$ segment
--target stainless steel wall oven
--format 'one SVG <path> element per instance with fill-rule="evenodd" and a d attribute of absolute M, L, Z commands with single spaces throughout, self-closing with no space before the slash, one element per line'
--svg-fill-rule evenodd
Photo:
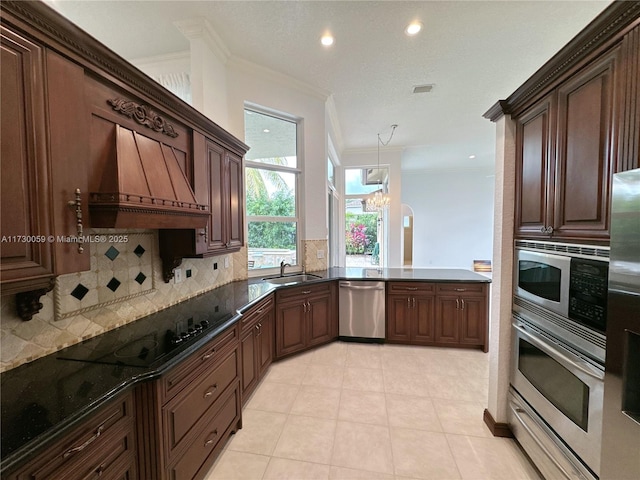
<path fill-rule="evenodd" d="M 511 385 L 509 403 L 509 421 L 516 437 L 546 477 L 550 479 L 595 479 L 599 476 L 602 429 L 602 408 L 603 404 L 607 284 L 608 268 L 608 247 L 516 241 L 512 337 Z"/>

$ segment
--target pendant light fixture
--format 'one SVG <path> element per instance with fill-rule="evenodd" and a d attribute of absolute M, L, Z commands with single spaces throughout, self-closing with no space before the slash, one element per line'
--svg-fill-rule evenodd
<path fill-rule="evenodd" d="M 397 125 L 391 125 L 391 133 L 388 140 L 385 142 L 382 141 L 378 132 L 377 137 L 377 168 L 376 172 L 379 177 L 378 183 L 380 188 L 366 198 L 366 211 L 381 211 L 385 208 L 390 205 L 390 199 L 389 195 L 384 193 L 384 185 L 382 184 L 382 180 L 380 176 L 380 145 L 386 146 L 390 143 Z"/>

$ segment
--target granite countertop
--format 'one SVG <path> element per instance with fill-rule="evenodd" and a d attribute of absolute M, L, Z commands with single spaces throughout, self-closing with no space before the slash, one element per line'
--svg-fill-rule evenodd
<path fill-rule="evenodd" d="M 83 342 L 3 373 L 0 377 L 1 399 L 1 472 L 4 473 L 25 462 L 49 441 L 59 437 L 83 420 L 87 415 L 136 383 L 156 378 L 183 360 L 222 331 L 237 322 L 243 312 L 277 288 L 285 288 L 257 279 L 251 279 L 228 284 Z M 129 366 L 72 360 L 68 358 L 88 358 L 98 362 L 101 358 L 92 358 L 93 352 L 106 352 L 148 335 L 163 336 L 166 330 L 173 329 L 188 318 L 198 321 L 205 319 L 211 324 L 205 333 L 172 350 L 150 366 Z M 320 276 L 309 283 L 339 280 L 357 280 L 364 279 L 445 282 L 491 282 L 489 278 L 467 270 L 457 269 L 400 269 L 331 268 L 314 274 Z"/>

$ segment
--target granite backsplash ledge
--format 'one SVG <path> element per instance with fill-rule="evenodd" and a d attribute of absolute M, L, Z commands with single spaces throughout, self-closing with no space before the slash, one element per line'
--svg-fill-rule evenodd
<path fill-rule="evenodd" d="M 246 247 L 234 254 L 227 255 L 229 268 L 225 268 L 225 255 L 203 259 L 184 259 L 181 265 L 183 281 L 179 283 L 164 283 L 161 274 L 161 263 L 158 253 L 158 230 L 134 230 L 90 229 L 87 235 L 102 235 L 122 241 L 90 243 L 91 270 L 57 277 L 54 289 L 40 299 L 44 308 L 29 321 L 23 321 L 16 315 L 15 296 L 2 296 L 1 302 L 0 349 L 0 373 L 108 331 L 235 280 L 247 279 Z"/>

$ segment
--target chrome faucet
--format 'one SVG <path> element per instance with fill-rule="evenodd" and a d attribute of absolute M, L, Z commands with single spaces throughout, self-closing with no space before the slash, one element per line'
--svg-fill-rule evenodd
<path fill-rule="evenodd" d="M 291 264 L 287 263 L 286 264 L 284 260 L 282 260 L 280 264 L 280 277 L 283 277 L 284 275 L 284 271 L 287 266 L 291 266 Z"/>

